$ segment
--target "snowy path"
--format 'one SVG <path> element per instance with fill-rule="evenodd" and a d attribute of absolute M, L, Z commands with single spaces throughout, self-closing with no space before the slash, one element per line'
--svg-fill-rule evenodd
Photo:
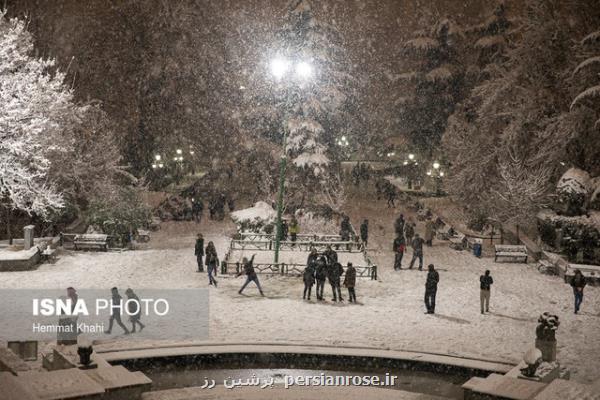
<path fill-rule="evenodd" d="M 300 278 L 260 277 L 268 298 L 260 298 L 256 289 L 250 284 L 243 297 L 236 294 L 244 278 L 219 277 L 219 287 L 211 290 L 210 340 L 220 342 L 282 342 L 338 345 L 357 345 L 442 353 L 517 362 L 525 351 L 534 344 L 536 320 L 541 312 L 548 311 L 559 315 L 562 321 L 558 332 L 559 360 L 570 368 L 576 381 L 590 382 L 600 378 L 599 288 L 587 287 L 581 315 L 572 314 L 572 292 L 560 279 L 539 274 L 534 267 L 522 264 L 496 263 L 491 258 L 477 259 L 467 253 L 450 250 L 445 242 L 437 242 L 434 247 L 425 249 L 425 264 L 434 263 L 439 270 L 441 279 L 438 292 L 436 315 L 424 315 L 423 296 L 425 273 L 414 270 L 394 272 L 392 268 L 392 254 L 389 250 L 395 213 L 381 212 L 379 202 L 366 201 L 353 204 L 355 208 L 349 211 L 354 224 L 358 225 L 359 219 L 354 210 L 360 208 L 362 216 L 371 220 L 371 240 L 375 259 L 379 267 L 380 281 L 358 280 L 357 295 L 360 305 L 305 302 L 301 300 L 302 284 Z M 81 288 L 106 288 L 114 284 L 121 287 L 176 288 L 206 287 L 206 275 L 195 273 L 193 242 L 198 226 L 190 223 L 168 225 L 153 238 L 153 249 L 119 253 L 75 253 L 62 256 L 55 265 L 45 264 L 35 271 L 0 273 L 0 288 L 61 288 L 71 285 Z M 480 315 L 478 276 L 486 269 L 490 269 L 495 281 L 492 291 L 491 315 Z M 204 222 L 200 225 L 207 241 L 213 239 L 221 256 L 227 245 L 227 235 L 232 229 L 231 224 Z M 326 298 L 330 298 L 331 289 L 326 286 Z"/>

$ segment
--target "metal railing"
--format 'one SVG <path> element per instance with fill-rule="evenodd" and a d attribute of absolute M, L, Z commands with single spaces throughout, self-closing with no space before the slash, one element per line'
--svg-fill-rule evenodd
<path fill-rule="evenodd" d="M 273 275 L 302 276 L 306 267 L 306 264 L 282 263 L 277 264 L 273 263 L 253 263 L 254 270 L 258 274 Z M 370 265 L 368 266 L 354 266 L 357 277 L 375 279 L 377 279 L 377 265 Z M 221 274 L 229 274 L 234 275 L 243 273 L 243 265 L 239 262 L 228 262 L 224 261 L 221 265 Z M 345 273 L 347 267 L 343 266 Z"/>

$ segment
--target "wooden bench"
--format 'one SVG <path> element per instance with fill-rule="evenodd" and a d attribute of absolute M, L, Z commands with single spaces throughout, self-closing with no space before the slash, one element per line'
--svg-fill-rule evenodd
<path fill-rule="evenodd" d="M 571 277 L 573 277 L 577 269 L 581 271 L 583 276 L 589 281 L 595 281 L 600 282 L 600 266 L 594 265 L 568 263 L 565 269 L 565 273 L 564 278 L 565 282 L 569 283 Z"/>
<path fill-rule="evenodd" d="M 74 243 L 73 241 L 75 250 L 86 249 L 96 249 L 106 251 L 108 250 L 108 235 L 104 234 L 81 234 L 76 236 L 75 235 Z"/>
<path fill-rule="evenodd" d="M 499 257 L 517 259 L 523 259 L 523 263 L 527 263 L 528 254 L 526 246 L 522 245 L 494 245 L 495 249 L 495 261 L 496 263 Z"/>

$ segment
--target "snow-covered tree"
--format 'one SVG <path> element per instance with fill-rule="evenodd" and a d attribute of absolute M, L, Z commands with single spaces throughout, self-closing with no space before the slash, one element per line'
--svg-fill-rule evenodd
<path fill-rule="evenodd" d="M 281 69 L 290 68 L 289 73 L 282 77 L 270 76 L 263 70 L 257 71 L 249 80 L 246 91 L 245 126 L 281 144 L 283 129 L 287 134 L 286 152 L 291 162 L 287 184 L 288 202 L 298 206 L 309 204 L 326 204 L 336 209 L 339 205 L 328 196 L 323 195 L 326 189 L 338 186 L 340 147 L 336 144 L 343 135 L 351 142 L 359 133 L 355 123 L 358 119 L 352 115 L 356 105 L 352 94 L 357 84 L 352 74 L 353 68 L 345 49 L 343 38 L 335 24 L 326 23 L 317 17 L 309 0 L 294 0 L 288 3 L 283 28 L 275 33 L 272 39 L 275 44 L 264 50 L 271 56 L 264 62 L 266 71 L 273 60 L 281 60 Z M 306 187 L 311 187 L 314 194 L 307 196 Z"/>
<path fill-rule="evenodd" d="M 569 8 L 559 1 L 529 0 L 524 7 L 526 15 L 514 48 L 507 49 L 505 55 L 485 66 L 490 78 L 479 83 L 461 106 L 461 111 L 453 115 L 444 136 L 444 148 L 451 165 L 446 187 L 466 204 L 504 222 L 527 221 L 532 219 L 537 209 L 551 204 L 554 184 L 569 165 L 578 164 L 573 154 L 581 150 L 581 129 L 585 124 L 579 115 L 580 111 L 569 112 L 569 83 L 564 79 L 572 64 L 571 39 L 573 35 L 573 22 L 577 17 L 576 4 Z"/>
<path fill-rule="evenodd" d="M 400 115 L 400 121 L 412 144 L 423 152 L 429 153 L 438 146 L 448 120 L 455 107 L 464 98 L 464 68 L 462 64 L 461 57 L 464 34 L 461 27 L 448 18 L 442 18 L 427 29 L 416 31 L 414 37 L 404 43 L 402 55 L 405 62 L 408 61 L 407 69 L 396 78 L 405 83 L 396 102 Z"/>
<path fill-rule="evenodd" d="M 68 151 L 68 145 L 60 140 L 62 128 L 78 117 L 81 110 L 73 104 L 71 90 L 63 84 L 64 76 L 61 72 L 50 73 L 48 69 L 54 65 L 53 61 L 34 58 L 30 54 L 33 48 L 32 39 L 25 26 L 25 22 L 14 19 L 9 20 L 1 13 L 0 18 L 0 111 L 0 193 L 0 197 L 4 206 L 9 209 L 16 209 L 43 216 L 51 209 L 61 208 L 64 204 L 62 198 L 49 178 L 48 173 L 51 166 L 48 156 L 51 151 Z"/>

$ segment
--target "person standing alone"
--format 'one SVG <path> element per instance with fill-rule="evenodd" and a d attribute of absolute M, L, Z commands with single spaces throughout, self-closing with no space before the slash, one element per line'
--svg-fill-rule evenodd
<path fill-rule="evenodd" d="M 195 247 L 195 253 L 197 260 L 197 265 L 198 271 L 196 272 L 203 272 L 204 270 L 203 266 L 204 246 L 204 242 L 203 235 L 199 233 L 196 240 Z"/>
<path fill-rule="evenodd" d="M 206 263 L 209 281 L 209 285 L 213 285 L 217 288 L 217 282 L 214 276 L 217 272 L 219 261 L 216 249 L 213 242 L 211 240 L 206 247 L 205 254 L 206 252 Z"/>
<path fill-rule="evenodd" d="M 486 270 L 484 274 L 480 276 L 480 296 L 481 310 L 481 314 L 484 314 L 484 312 L 489 312 L 489 306 L 491 285 L 493 284 L 493 279 L 490 274 L 490 270 Z"/>
<path fill-rule="evenodd" d="M 348 289 L 349 303 L 356 303 L 355 285 L 356 281 L 356 270 L 350 262 L 347 265 L 344 281 L 344 286 Z"/>
<path fill-rule="evenodd" d="M 439 282 L 439 274 L 434 268 L 434 264 L 428 264 L 428 273 L 425 286 L 425 299 L 424 299 L 427 311 L 427 314 L 434 314 L 435 312 L 437 286 Z"/>
<path fill-rule="evenodd" d="M 368 244 L 368 219 L 364 219 L 363 223 L 360 226 L 360 235 L 365 247 L 366 248 Z"/>
<path fill-rule="evenodd" d="M 419 270 L 422 270 L 423 264 L 423 248 L 424 240 L 418 235 L 420 234 L 415 234 L 413 239 L 411 245 L 413 251 L 413 255 L 410 264 L 409 269 L 413 268 L 415 260 L 418 258 L 419 260 Z"/>
<path fill-rule="evenodd" d="M 575 275 L 571 278 L 570 283 L 573 289 L 575 301 L 575 314 L 578 314 L 581 304 L 583 300 L 583 292 L 585 287 L 587 283 L 585 278 L 579 269 L 575 269 Z"/>

